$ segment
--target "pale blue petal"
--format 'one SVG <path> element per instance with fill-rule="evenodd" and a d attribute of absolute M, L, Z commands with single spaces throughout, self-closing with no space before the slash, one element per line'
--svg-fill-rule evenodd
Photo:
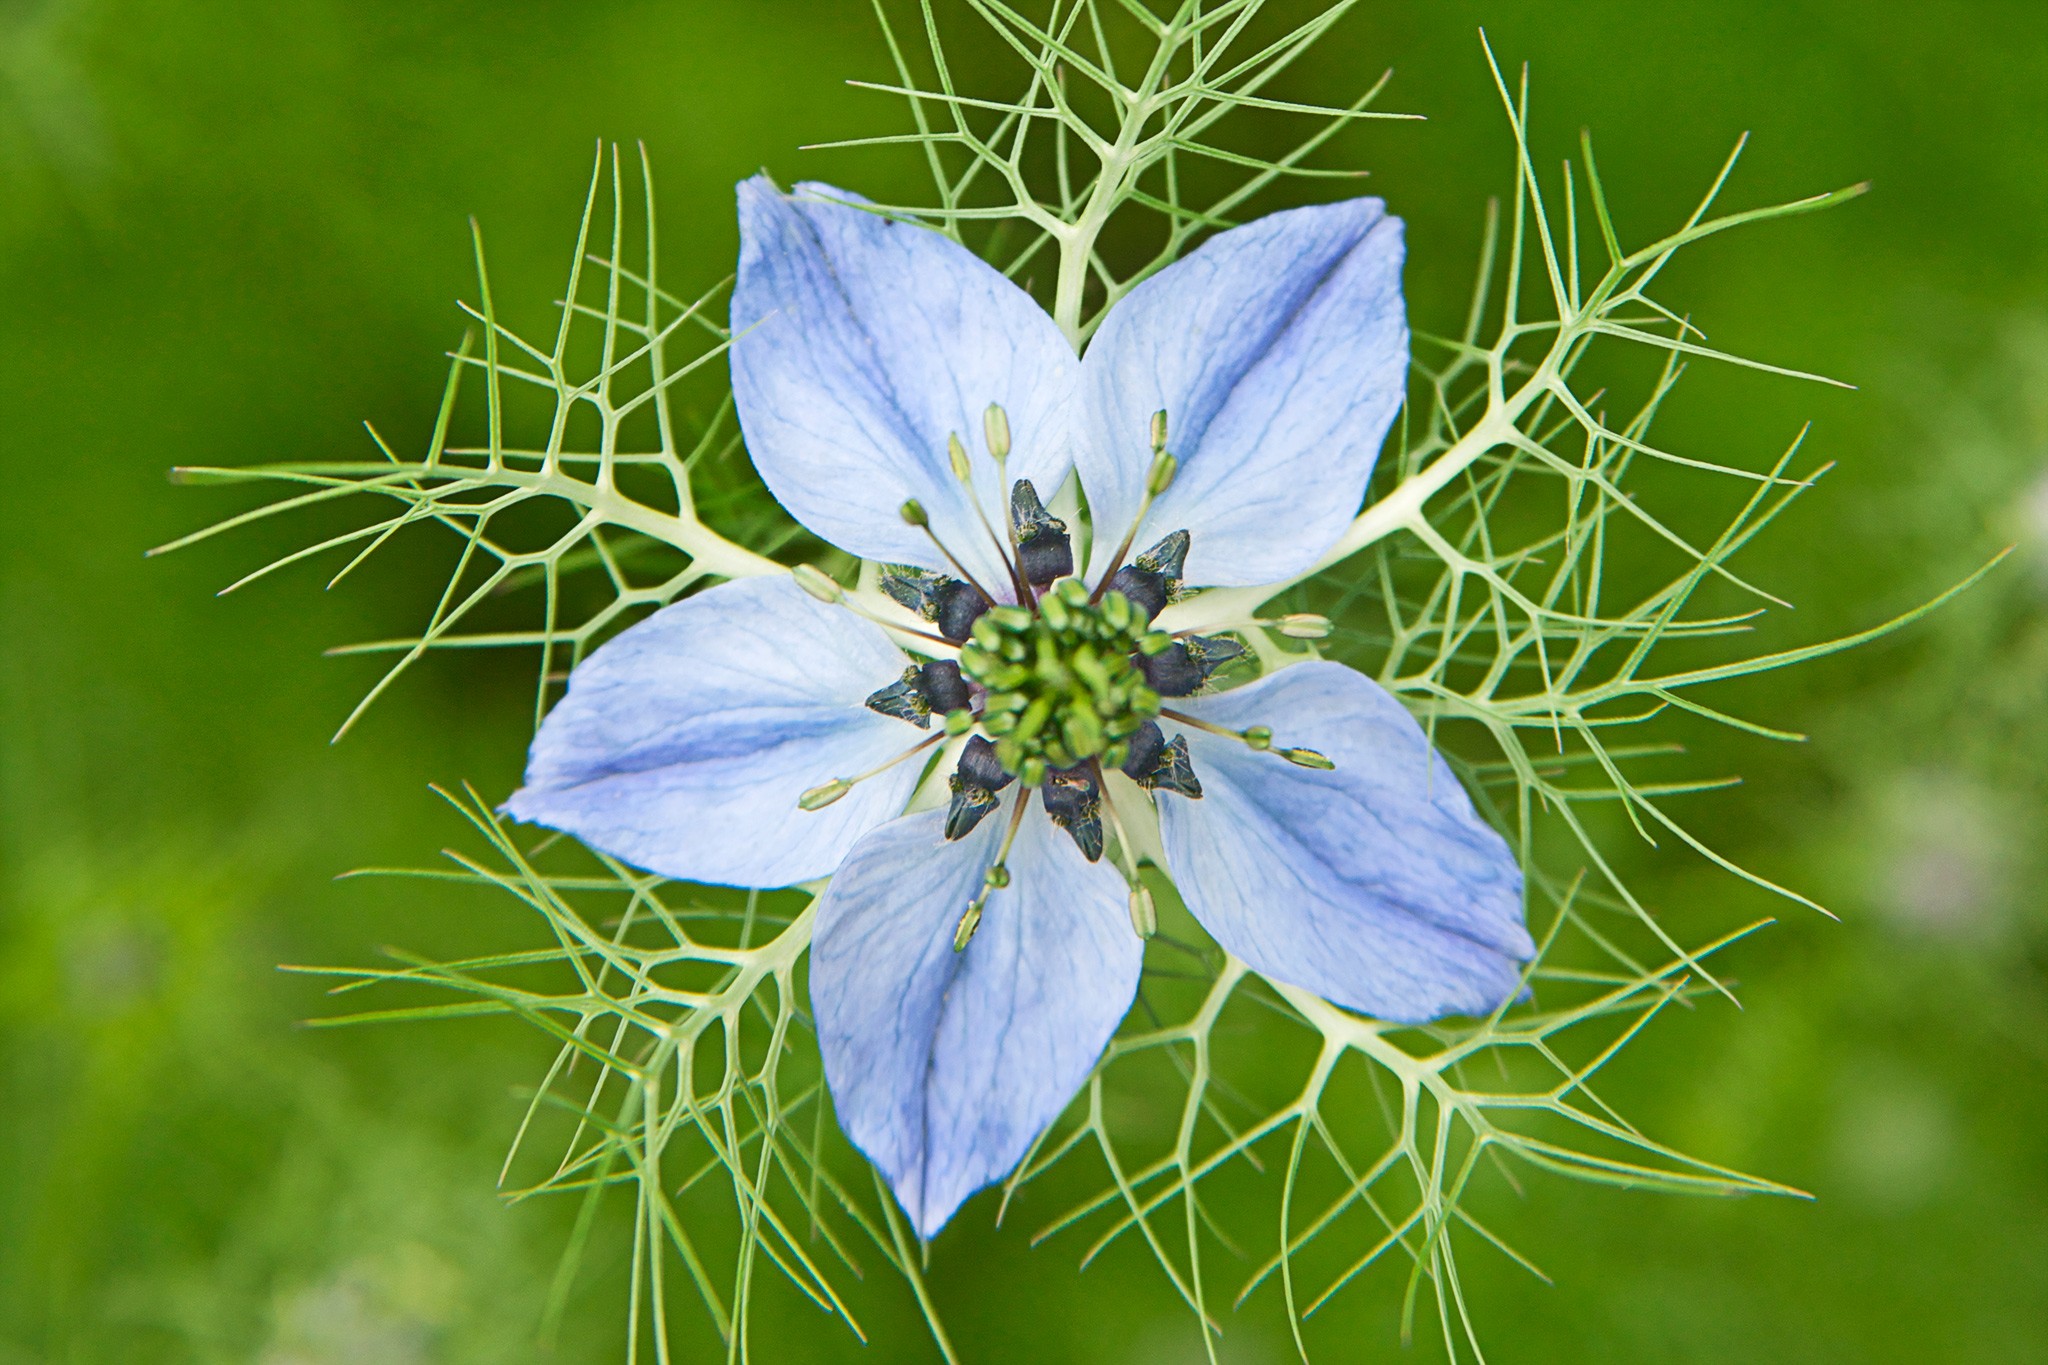
<path fill-rule="evenodd" d="M 1082 384 L 1087 408 L 1075 455 L 1095 523 L 1095 572 L 1136 515 L 1150 458 L 1148 427 L 1156 410 L 1169 412 L 1169 448 L 1181 461 L 1177 481 L 1153 506 L 1136 539 L 1140 548 L 1177 529 L 1193 533 L 1185 578 L 1196 585 L 1248 585 L 1277 582 L 1310 568 L 1358 511 L 1380 447 L 1404 394 L 1409 344 L 1400 284 L 1403 250 L 1401 223 L 1372 198 L 1276 213 L 1222 234 L 1145 282 L 1112 308 L 1087 350 Z"/>
<path fill-rule="evenodd" d="M 1009 821 L 1007 804 L 962 841 L 942 840 L 943 811 L 922 812 L 883 826 L 856 845 L 821 901 L 811 959 L 811 992 L 827 1078 L 841 1127 L 884 1173 L 922 1238 L 933 1237 L 971 1193 L 1005 1175 L 1073 1097 L 1131 1003 L 1140 973 L 1142 946 L 1130 927 L 1123 879 L 1110 865 L 1088 862 L 1035 804 L 1009 857 L 1011 887 L 991 895 L 979 930 L 963 953 L 951 947 L 956 924 L 978 889 Z"/>
<path fill-rule="evenodd" d="M 1009 487 L 984 448 L 983 417 L 991 402 L 1007 409 L 1013 438 L 1007 478 L 1029 479 L 1048 501 L 1072 465 L 1066 423 L 1079 362 L 1048 314 L 996 269 L 936 231 L 839 203 L 859 198 L 826 185 L 801 185 L 788 197 L 763 175 L 739 185 L 742 246 L 732 302 L 734 398 L 749 452 L 772 493 L 801 523 L 826 540 L 858 556 L 951 571 L 921 532 L 903 523 L 898 512 L 907 498 L 923 501 L 938 535 L 992 593 L 1006 580 L 993 540 L 950 467 L 947 437 L 957 432 L 973 457 L 977 490 L 993 527 L 1004 528 Z"/>
<path fill-rule="evenodd" d="M 1189 714 L 1235 730 L 1266 724 L 1276 746 L 1313 748 L 1336 762 L 1335 771 L 1317 771 L 1192 727 L 1185 732 L 1203 797 L 1159 796 L 1162 839 L 1171 874 L 1189 908 L 1220 944 L 1268 976 L 1374 1016 L 1403 1023 L 1489 1011 L 1517 989 L 1519 965 L 1535 952 L 1523 920 L 1521 870 L 1503 838 L 1480 819 L 1457 780 L 1401 703 L 1363 675 L 1335 663 L 1309 661 L 1232 692 L 1184 703 Z"/>
<path fill-rule="evenodd" d="M 915 759 L 857 786 L 839 802 L 815 813 L 798 810 L 800 794 L 831 779 L 867 772 L 924 737 L 913 726 L 865 708 L 866 696 L 899 678 L 908 661 L 881 629 L 844 608 L 822 604 L 780 575 L 732 581 L 671 605 L 607 642 L 572 673 L 566 695 L 545 718 L 530 753 L 525 786 L 505 804 L 514 817 L 569 832 L 590 846 L 668 877 L 765 889 L 829 874 L 862 834 L 900 813 L 921 770 Z"/>

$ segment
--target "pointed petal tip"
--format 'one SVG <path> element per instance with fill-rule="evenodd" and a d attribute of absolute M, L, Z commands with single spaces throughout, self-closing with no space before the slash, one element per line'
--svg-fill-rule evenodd
<path fill-rule="evenodd" d="M 962 907 L 977 891 L 1007 822 L 990 821 L 958 843 L 941 840 L 942 811 L 923 812 L 887 824 L 856 845 L 821 902 L 812 953 L 811 995 L 832 1099 L 846 1134 L 879 1168 L 923 1241 L 934 1237 L 974 1193 L 1002 1179 L 1071 1101 L 1129 1006 L 1138 982 L 1143 947 L 1130 932 L 1122 877 L 1111 868 L 1087 862 L 1041 810 L 1030 811 L 1007 860 L 1014 873 L 1009 887 L 988 900 L 983 923 L 964 953 L 951 942 Z"/>
<path fill-rule="evenodd" d="M 927 508 L 933 532 L 985 583 L 1003 579 L 999 555 L 987 542 L 981 521 L 1002 517 L 994 460 L 974 450 L 981 495 L 965 490 L 945 459 L 948 434 L 981 431 L 989 404 L 1000 404 L 1014 433 L 1010 473 L 1055 488 L 1071 468 L 1067 399 L 1080 364 L 1052 319 L 1022 289 L 946 234 L 863 208 L 862 196 L 821 182 L 801 182 L 787 195 L 759 176 L 738 188 L 741 250 L 731 301 L 733 398 L 750 457 L 777 499 L 811 532 L 861 557 L 951 571 L 919 528 L 905 526 L 895 512 L 911 497 Z"/>
<path fill-rule="evenodd" d="M 1183 527 L 1193 532 L 1190 580 L 1222 587 L 1278 582 L 1308 567 L 1336 540 L 1359 507 L 1384 438 L 1405 393 L 1409 341 L 1400 278 L 1405 255 L 1401 224 L 1375 196 L 1281 211 L 1219 234 L 1133 289 L 1106 316 L 1083 360 L 1090 426 L 1075 449 L 1082 480 L 1105 525 L 1127 526 L 1142 504 L 1149 464 L 1141 443 L 1154 412 L 1166 410 L 1179 469 L 1173 484 L 1153 501 L 1138 539 Z"/>
<path fill-rule="evenodd" d="M 777 576 L 727 582 L 666 607 L 607 642 L 572 673 L 568 692 L 544 720 L 530 751 L 524 783 L 501 807 L 515 819 L 570 833 L 588 846 L 665 876 L 709 884 L 776 888 L 828 874 L 862 834 L 899 813 L 917 777 L 914 764 L 884 771 L 826 810 L 805 813 L 798 804 L 803 793 L 839 773 L 867 771 L 902 753 L 916 736 L 911 728 L 864 705 L 876 683 L 901 673 L 905 659 L 878 626 L 807 596 L 791 579 Z"/>

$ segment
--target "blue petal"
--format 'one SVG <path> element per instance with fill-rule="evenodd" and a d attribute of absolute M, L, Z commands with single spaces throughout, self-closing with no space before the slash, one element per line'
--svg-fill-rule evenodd
<path fill-rule="evenodd" d="M 916 814 L 883 826 L 857 845 L 821 900 L 812 951 L 811 990 L 825 1068 L 840 1124 L 885 1175 L 923 1238 L 934 1236 L 970 1194 L 1009 1172 L 1080 1087 L 1135 995 L 1143 947 L 1130 928 L 1123 878 L 1107 864 L 1089 864 L 1037 806 L 1027 816 L 1008 861 L 1012 884 L 991 896 L 979 929 L 964 952 L 955 953 L 951 941 L 963 910 L 979 889 L 1008 823 L 1007 806 L 958 843 L 942 840 L 943 811 Z"/>
<path fill-rule="evenodd" d="M 1374 1016 L 1405 1023 L 1491 1010 L 1518 988 L 1518 966 L 1535 952 L 1523 920 L 1521 870 L 1504 840 L 1477 816 L 1466 793 L 1405 708 L 1377 684 L 1338 663 L 1299 664 L 1243 688 L 1185 704 L 1190 715 L 1233 729 L 1269 725 L 1275 746 L 1313 748 L 1336 762 L 1335 771 L 1310 770 L 1228 739 L 1191 728 L 1186 735 L 1204 795 L 1196 801 L 1165 793 L 1159 799 L 1162 840 L 1170 872 L 1187 905 L 1217 941 L 1262 973 Z"/>
<path fill-rule="evenodd" d="M 921 500 L 939 537 L 993 593 L 1005 579 L 995 545 L 949 465 L 948 436 L 957 432 L 972 455 L 977 490 L 992 525 L 1004 528 L 1009 487 L 984 448 L 983 413 L 991 402 L 1006 408 L 1013 437 L 1008 479 L 1030 479 L 1048 501 L 1072 466 L 1066 422 L 1079 362 L 1048 314 L 998 271 L 936 231 L 828 200 L 859 201 L 857 196 L 823 185 L 800 185 L 792 198 L 762 175 L 739 185 L 742 246 L 732 302 L 732 380 L 738 415 L 753 460 L 775 497 L 807 528 L 853 555 L 950 571 L 923 533 L 903 523 L 898 512 L 906 499 Z"/>
<path fill-rule="evenodd" d="M 1186 578 L 1192 584 L 1233 586 L 1276 582 L 1304 571 L 1336 541 L 1359 508 L 1384 436 L 1403 399 L 1409 346 L 1400 286 L 1402 227 L 1375 198 L 1280 212 L 1221 234 L 1144 283 L 1112 308 L 1090 345 L 1084 362 L 1085 424 L 1077 439 L 1076 459 L 1094 520 L 1096 572 L 1137 513 L 1150 460 L 1148 429 L 1156 410 L 1169 413 L 1169 448 L 1181 462 L 1176 482 L 1154 505 L 1136 539 L 1140 548 L 1178 528 L 1192 532 Z"/>
<path fill-rule="evenodd" d="M 858 785 L 842 800 L 818 812 L 799 811 L 800 794 L 833 778 L 863 773 L 917 743 L 918 730 L 865 708 L 865 697 L 899 677 L 908 661 L 879 628 L 845 609 L 817 602 L 784 576 L 727 582 L 666 608 L 609 641 L 572 673 L 567 694 L 545 718 L 530 753 L 525 785 L 505 805 L 516 818 L 569 832 L 590 846 L 668 877 L 749 887 L 780 887 L 828 874 L 862 834 L 900 813 L 921 769 L 914 760 Z"/>

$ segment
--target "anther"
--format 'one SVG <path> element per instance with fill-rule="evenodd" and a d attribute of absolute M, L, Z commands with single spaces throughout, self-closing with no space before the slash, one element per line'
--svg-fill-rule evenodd
<path fill-rule="evenodd" d="M 1011 449 L 1011 432 L 1006 412 L 999 404 L 991 403 L 984 412 L 984 431 L 985 443 L 993 459 L 999 464 L 1005 462 Z"/>
<path fill-rule="evenodd" d="M 1155 902 L 1151 892 L 1142 885 L 1134 885 L 1130 890 L 1129 911 L 1133 930 L 1140 939 L 1149 939 L 1157 933 L 1157 919 Z"/>
<path fill-rule="evenodd" d="M 1148 497 L 1155 498 L 1166 492 L 1176 477 L 1178 465 L 1176 457 L 1161 448 L 1156 454 L 1149 471 L 1146 485 Z"/>
<path fill-rule="evenodd" d="M 1139 530 L 1151 509 L 1153 502 L 1171 486 L 1177 473 L 1178 461 L 1166 448 L 1167 426 L 1167 413 L 1162 410 L 1154 414 L 1151 424 L 1153 459 L 1146 478 L 1144 495 L 1128 530 L 1109 560 L 1107 572 L 1109 576 L 1098 586 L 1097 593 L 1115 585 L 1114 576 L 1121 568 Z"/>
<path fill-rule="evenodd" d="M 844 589 L 821 571 L 809 564 L 799 564 L 791 570 L 793 579 L 807 594 L 824 603 L 839 604 L 845 601 Z"/>
<path fill-rule="evenodd" d="M 924 740 L 869 770 L 853 777 L 837 778 L 806 791 L 799 798 L 797 805 L 802 811 L 813 812 L 822 809 L 841 799 L 856 785 L 875 777 L 924 752 L 945 738 L 942 733 Z"/>
<path fill-rule="evenodd" d="M 1290 762 L 1302 767 L 1319 770 L 1334 770 L 1337 765 L 1325 755 L 1315 750 L 1304 748 L 1290 748 L 1275 751 Z"/>
<path fill-rule="evenodd" d="M 1176 710 L 1163 709 L 1161 715 L 1172 721 L 1244 743 L 1253 750 L 1262 752 L 1272 750 L 1272 730 L 1264 725 L 1254 725 L 1241 730 L 1233 730 Z M 1321 758 L 1314 750 L 1281 751 L 1280 755 L 1284 756 L 1291 752 L 1297 752 Z M 1317 766 L 1312 760 L 1302 766 Z"/>
<path fill-rule="evenodd" d="M 966 449 L 957 433 L 950 433 L 948 439 L 948 448 L 952 471 L 955 477 L 963 483 L 971 482 L 972 472 Z"/>
<path fill-rule="evenodd" d="M 1333 624 L 1327 617 L 1310 614 L 1290 614 L 1280 618 L 1275 624 L 1280 634 L 1289 638 L 1311 640 L 1328 638 L 1333 632 Z"/>
<path fill-rule="evenodd" d="M 808 812 L 814 812 L 835 803 L 849 792 L 854 784 L 851 780 L 840 778 L 813 788 L 803 793 L 798 802 L 799 809 Z"/>
<path fill-rule="evenodd" d="M 924 529 L 929 529 L 929 518 L 921 502 L 913 498 L 905 501 L 901 506 L 900 515 L 907 524 Z"/>
<path fill-rule="evenodd" d="M 1014 807 L 1009 826 L 993 862 L 984 875 L 983 889 L 967 907 L 956 926 L 952 946 L 957 953 L 965 950 L 982 920 L 984 908 L 991 893 L 1009 886 L 1010 880 L 1007 858 L 1016 839 L 1031 796 L 1028 791 L 1021 795 Z"/>

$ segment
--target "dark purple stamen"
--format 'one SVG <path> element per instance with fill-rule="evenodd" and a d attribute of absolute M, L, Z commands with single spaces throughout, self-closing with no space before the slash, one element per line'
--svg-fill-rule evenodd
<path fill-rule="evenodd" d="M 1041 798 L 1048 814 L 1056 824 L 1067 831 L 1089 862 L 1099 861 L 1103 853 L 1104 839 L 1101 817 L 1101 790 L 1093 774 L 1086 766 L 1051 772 L 1041 788 Z"/>
<path fill-rule="evenodd" d="M 1014 779 L 996 760 L 994 745 L 980 735 L 968 739 L 949 782 L 952 795 L 945 826 L 945 836 L 949 841 L 964 838 L 1000 803 L 997 794 Z"/>
<path fill-rule="evenodd" d="M 1177 736 L 1168 743 L 1158 723 L 1149 721 L 1130 739 L 1130 753 L 1121 770 L 1140 786 L 1150 791 L 1167 790 L 1195 800 L 1202 797 L 1202 788 L 1192 766 L 1185 737 Z"/>
<path fill-rule="evenodd" d="M 1045 510 L 1030 480 L 1019 480 L 1012 489 L 1010 514 L 1015 534 L 1017 559 L 1026 579 L 1035 586 L 1043 586 L 1073 573 L 1074 565 L 1070 536 L 1066 524 Z"/>

